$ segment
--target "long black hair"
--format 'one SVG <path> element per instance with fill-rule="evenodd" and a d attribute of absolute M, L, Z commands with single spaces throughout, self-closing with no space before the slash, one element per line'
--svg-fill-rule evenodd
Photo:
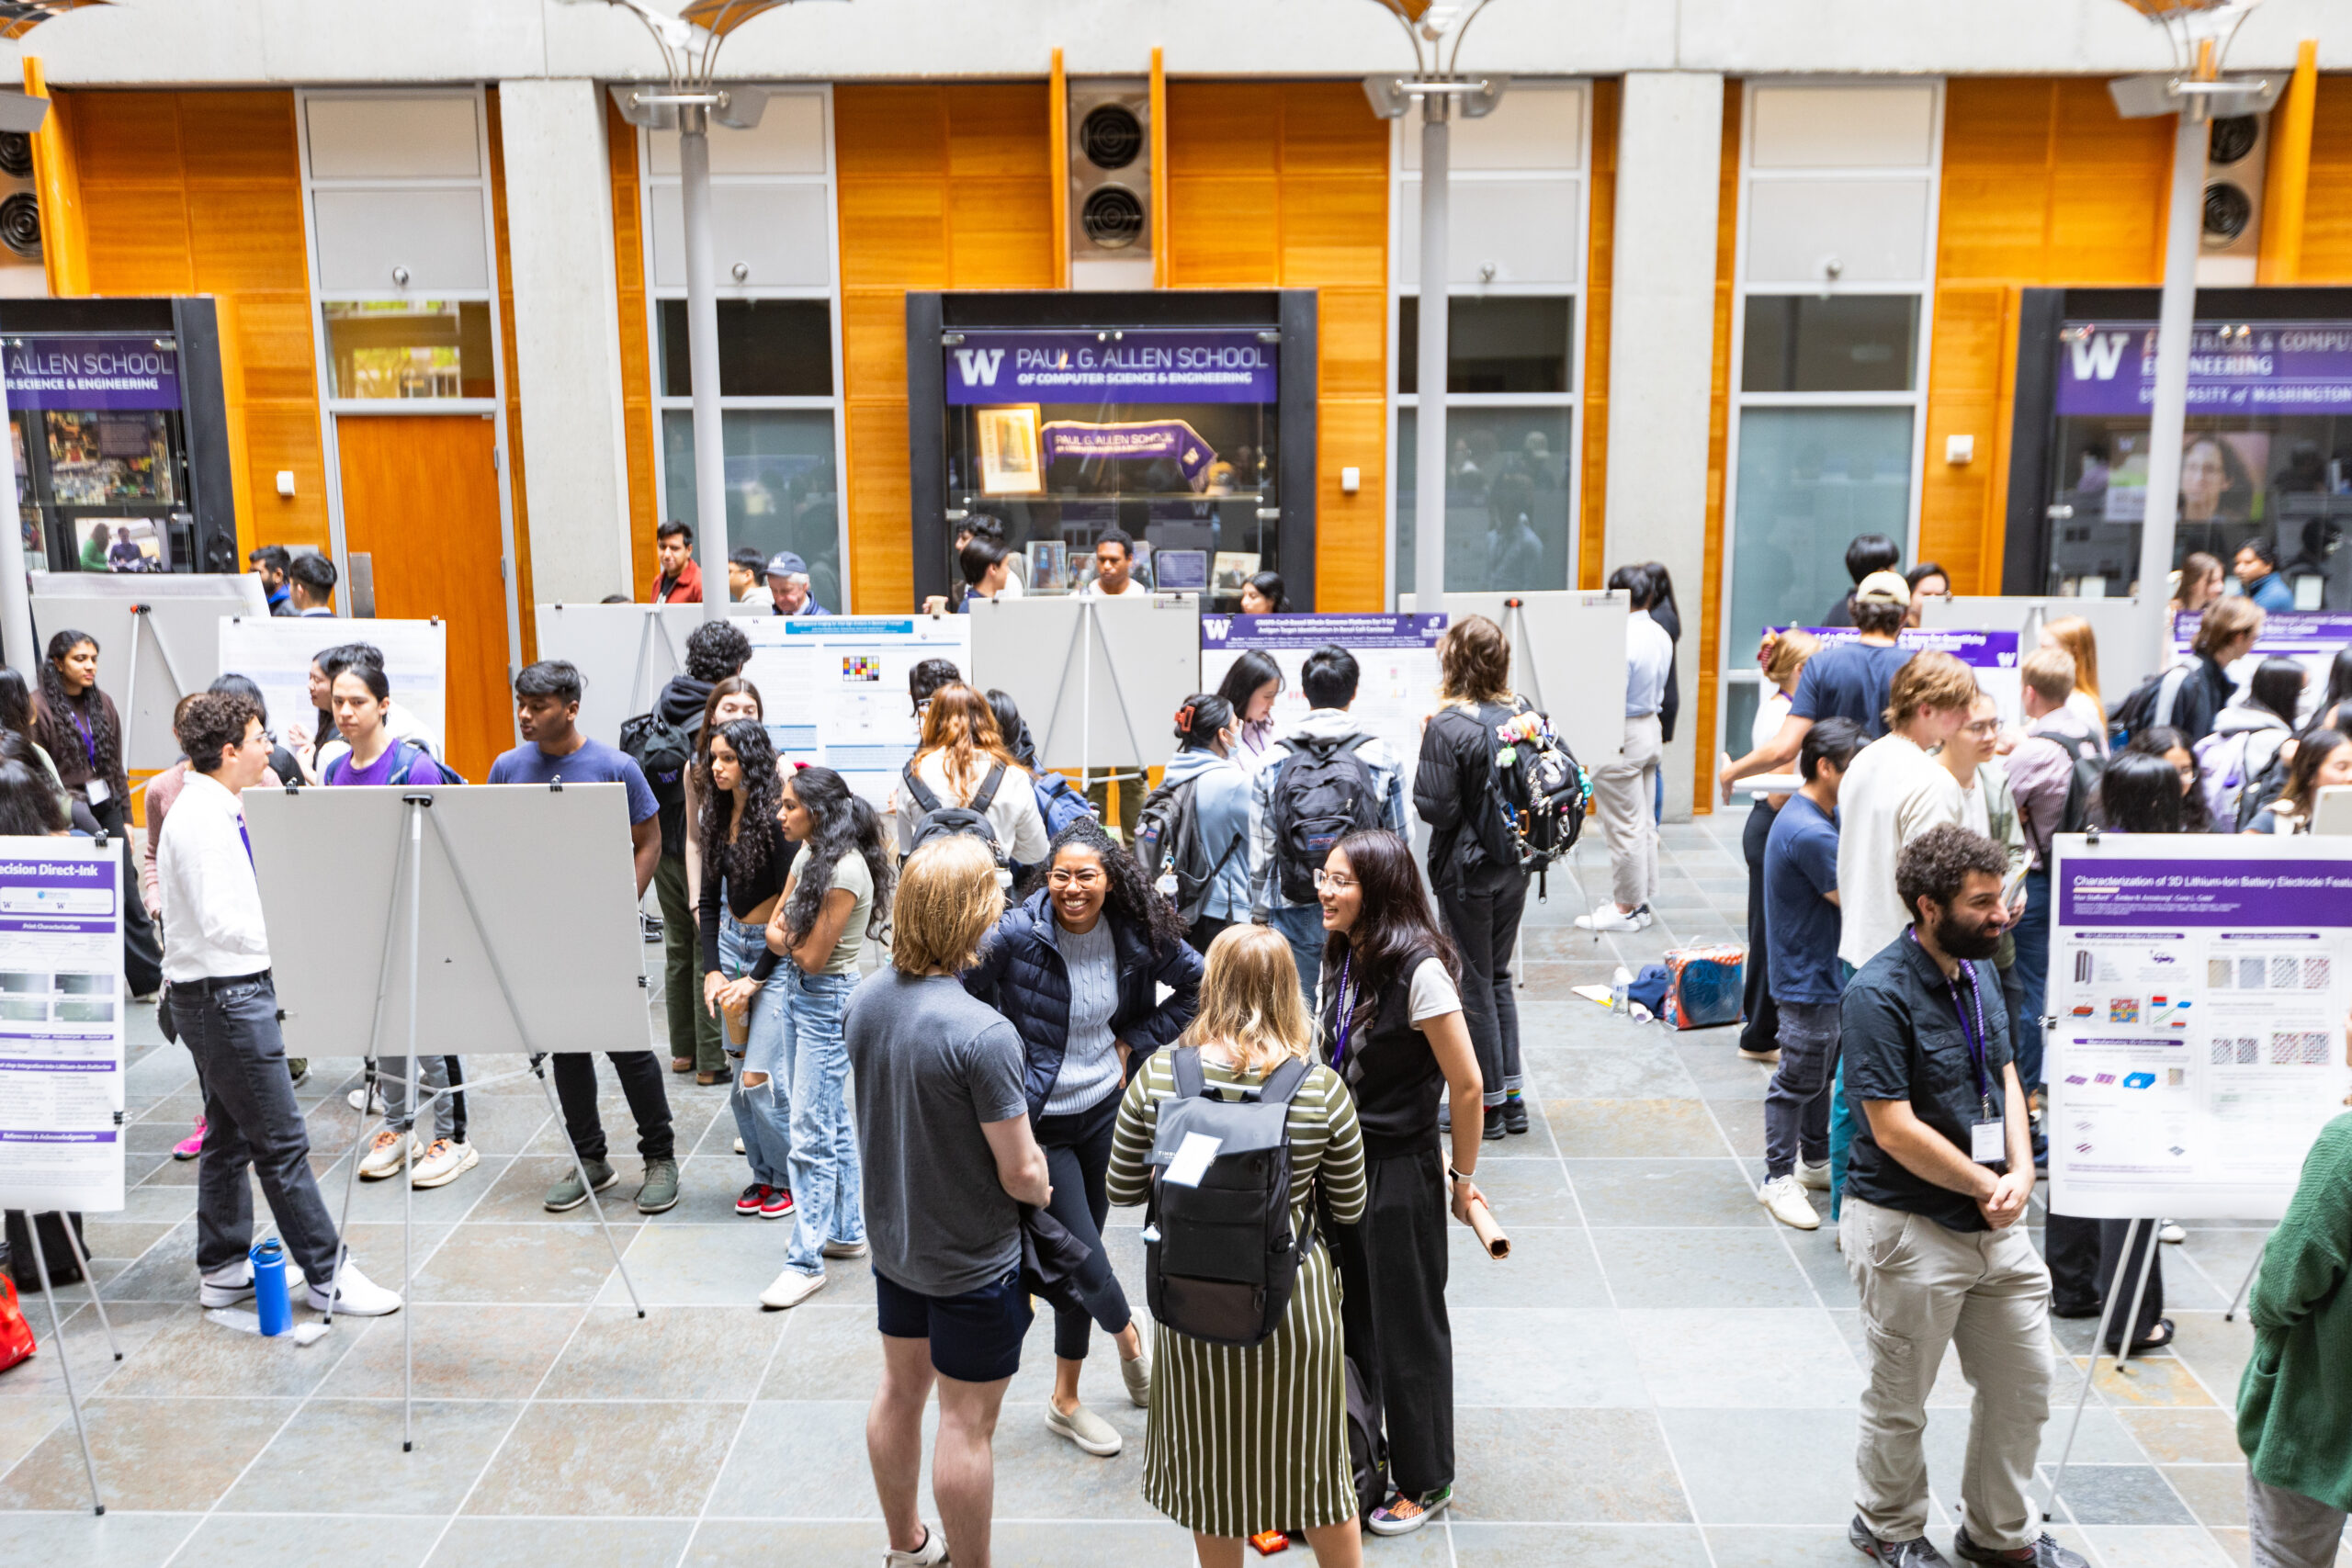
<path fill-rule="evenodd" d="M 68 627 L 54 634 L 48 643 L 40 675 L 41 699 L 49 716 L 50 749 L 54 755 L 69 731 L 78 744 L 82 733 L 69 714 L 79 712 L 82 723 L 87 725 L 94 757 L 90 773 L 107 784 L 118 802 L 127 799 L 128 786 L 119 733 L 96 681 L 85 690 L 80 704 L 67 694 L 60 667 L 63 659 L 84 642 L 99 651 L 99 642 L 88 633 Z"/>
<path fill-rule="evenodd" d="M 2153 756 L 2169 761 L 2168 752 L 2177 750 L 2194 758 L 2195 748 L 2181 730 L 2168 726 L 2156 726 L 2136 732 L 2124 749 L 2127 753 Z M 2183 785 L 2180 831 L 2194 833 L 2211 832 L 2212 825 L 2202 791 L 2194 778 Z"/>
<path fill-rule="evenodd" d="M 40 772 L 23 760 L 0 760 L 0 836 L 46 836 L 62 832 L 68 822 L 55 790 Z"/>
<path fill-rule="evenodd" d="M 1180 744 L 1180 750 L 1212 750 L 1218 735 L 1235 722 L 1235 711 L 1226 698 L 1211 694 L 1196 694 L 1188 697 L 1174 716 L 1174 734 Z"/>
<path fill-rule="evenodd" d="M 1461 971 L 1457 952 L 1431 913 L 1408 840 L 1386 829 L 1351 832 L 1333 846 L 1332 854 L 1345 854 L 1361 890 L 1360 912 L 1351 931 L 1329 933 L 1323 963 L 1327 973 L 1336 976 L 1343 960 L 1351 966 L 1359 1027 L 1369 1026 L 1384 987 L 1408 981 L 1408 964 L 1419 954 L 1434 953 L 1458 983 Z"/>
<path fill-rule="evenodd" d="M 724 874 L 743 882 L 784 847 L 776 816 L 782 792 L 777 757 L 765 727 L 757 720 L 738 717 L 707 733 L 700 749 L 698 785 L 700 793 L 699 851 L 706 875 Z M 736 793 L 718 788 L 713 781 L 710 741 L 727 739 L 741 769 L 740 831 L 735 830 L 738 816 Z"/>
<path fill-rule="evenodd" d="M 36 741 L 33 730 L 35 717 L 30 689 L 22 674 L 12 668 L 0 666 L 0 729 L 21 736 L 29 741 Z"/>
<path fill-rule="evenodd" d="M 2337 649 L 2329 669 L 2324 692 L 2315 711 L 2315 722 L 2328 722 L 2330 715 L 2342 704 L 2352 699 L 2352 643 Z"/>
<path fill-rule="evenodd" d="M 2177 769 L 2161 756 L 2125 750 L 2111 759 L 2098 787 L 2101 818 L 2115 830 L 2131 833 L 2178 833 L 2184 829 L 2181 782 Z"/>
<path fill-rule="evenodd" d="M 1046 860 L 1031 868 L 1019 891 L 1024 900 L 1046 885 L 1055 860 L 1066 847 L 1094 852 L 1102 864 L 1108 883 L 1105 912 L 1121 923 L 1145 931 L 1154 959 L 1185 942 L 1187 932 L 1171 901 L 1159 892 L 1139 863 L 1091 816 L 1073 820 L 1052 838 Z"/>
<path fill-rule="evenodd" d="M 1283 581 L 1278 573 L 1268 570 L 1256 573 L 1247 580 L 1246 586 L 1254 589 L 1270 603 L 1272 614 L 1288 614 L 1291 608 Z"/>
<path fill-rule="evenodd" d="M 1286 683 L 1283 673 L 1272 657 L 1262 650 L 1251 649 L 1241 653 L 1227 670 L 1216 693 L 1230 705 L 1236 718 L 1246 723 L 1250 703 L 1258 691 L 1270 682 L 1275 685 L 1278 694 Z"/>
<path fill-rule="evenodd" d="M 895 878 L 895 862 L 884 840 L 879 817 L 871 803 L 852 792 L 837 772 L 819 765 L 798 768 L 791 781 L 794 793 L 812 818 L 815 831 L 805 845 L 797 881 L 782 911 L 788 938 L 796 947 L 808 937 L 831 888 L 835 863 L 842 855 L 854 852 L 863 857 L 874 887 L 866 934 L 878 938 L 887 928 L 888 908 Z M 728 726 L 729 732 L 748 722 L 740 720 Z"/>
<path fill-rule="evenodd" d="M 2247 693 L 2249 701 L 2283 719 L 2290 728 L 2296 725 L 2305 677 L 2304 668 L 2298 660 L 2276 656 L 2263 660 L 2248 681 Z"/>

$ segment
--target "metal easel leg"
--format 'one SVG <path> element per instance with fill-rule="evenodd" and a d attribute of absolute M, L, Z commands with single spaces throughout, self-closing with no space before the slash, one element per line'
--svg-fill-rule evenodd
<path fill-rule="evenodd" d="M 2043 1508 L 2045 1518 L 2053 1517 L 2097 1366 L 2106 1341 L 2109 1325 L 2112 1323 L 2118 1296 L 2110 1287 L 2101 1314 L 2099 1329 L 2086 1367 L 2076 1405 Z M 2123 1255 L 2128 1258 L 2141 1226 L 2147 1222 L 2134 1218 L 2128 1224 Z"/>
<path fill-rule="evenodd" d="M 2151 1236 L 2132 1293 L 2131 1308 L 2119 1338 L 2120 1348 L 2116 1354 L 2117 1370 L 2124 1372 L 2133 1348 L 2132 1332 L 2135 1327 L 2147 1284 L 2160 1245 L 2154 1237 L 2156 1221 L 2146 1222 Z M 2127 1244 L 2118 1264 L 2118 1275 L 2128 1262 L 2133 1244 L 2127 1229 Z M 2110 1294 L 2114 1281 L 2110 1281 Z"/>
<path fill-rule="evenodd" d="M 92 1495 L 94 1515 L 104 1516 L 105 1506 L 100 1493 L 82 1406 L 73 1380 L 62 1325 L 38 1231 L 38 1216 L 28 1212 L 27 1227 L 33 1248 L 35 1265 L 52 1325 L 52 1338 L 66 1387 Z M 70 1232 L 71 1221 L 61 1210 L 59 1218 Z"/>
<path fill-rule="evenodd" d="M 322 1320 L 331 1328 L 334 1316 L 335 1283 L 349 1252 L 347 1237 L 357 1168 L 372 1122 L 366 1107 L 378 1097 L 376 1064 L 384 1004 L 388 994 L 396 926 L 392 915 L 389 910 L 379 958 L 379 974 L 363 1073 L 362 1100 L 346 1175 L 346 1186 L 337 1234 L 336 1277 L 325 1283 L 329 1303 Z M 397 889 L 408 850 L 405 839 L 396 839 L 393 886 Z"/>
<path fill-rule="evenodd" d="M 2239 1306 L 2246 1300 L 2253 1280 L 2259 1269 L 2267 1243 L 2267 1235 L 2250 1264 L 2224 1314 L 2224 1322 L 2233 1321 Z"/>
<path fill-rule="evenodd" d="M 94 1269 L 83 1248 L 73 1224 L 68 1220 L 62 1226 L 69 1247 L 84 1274 L 91 1293 L 91 1303 L 101 1325 L 115 1360 L 121 1361 L 123 1356 L 104 1307 Z"/>
<path fill-rule="evenodd" d="M 408 1106 L 413 1119 L 418 1111 L 418 1067 L 417 1050 L 422 892 L 422 837 L 424 815 L 431 801 L 430 795 L 408 796 L 410 877 L 407 996 L 407 1055 L 404 1066 Z M 410 1303 L 413 1275 L 413 1186 L 409 1151 L 414 1141 L 413 1130 L 401 1132 L 399 1171 L 403 1191 L 403 1282 L 401 1291 L 403 1349 L 403 1452 L 413 1451 L 413 1311 Z"/>

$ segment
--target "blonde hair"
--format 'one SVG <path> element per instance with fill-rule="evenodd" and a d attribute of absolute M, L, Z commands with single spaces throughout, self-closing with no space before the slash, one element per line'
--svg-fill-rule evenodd
<path fill-rule="evenodd" d="M 1784 687 L 1800 671 L 1819 647 L 1818 639 L 1801 628 L 1792 627 L 1777 633 L 1760 666 L 1764 677 L 1776 687 Z"/>
<path fill-rule="evenodd" d="M 2238 637 L 2248 633 L 2258 634 L 2265 622 L 2265 612 L 2251 600 L 2244 597 L 2222 597 L 2203 608 L 2194 641 L 2194 651 L 2218 660 L 2222 650 Z"/>
<path fill-rule="evenodd" d="M 1957 710 L 1964 714 L 1972 709 L 1981 688 L 1975 675 L 1964 663 L 1950 653 L 1931 650 L 1917 653 L 1897 671 L 1890 684 L 1889 705 L 1883 716 L 1889 728 L 1899 728 L 1920 709 Z"/>
<path fill-rule="evenodd" d="M 992 853 L 976 836 L 956 835 L 934 840 L 915 852 L 900 867 L 893 907 L 892 964 L 902 974 L 919 976 L 937 971 L 958 973 L 977 962 L 979 947 L 1002 913 L 1003 900 Z"/>
<path fill-rule="evenodd" d="M 976 789 L 984 769 L 982 759 L 1007 765 L 1008 773 L 1026 781 L 1028 774 L 1006 745 L 990 704 L 980 692 L 962 682 L 950 682 L 933 691 L 923 716 L 921 746 L 914 759 L 916 764 L 935 752 L 944 752 L 944 770 L 951 789 L 967 801 Z"/>
<path fill-rule="evenodd" d="M 2081 616 L 2067 616 L 2044 623 L 2043 634 L 2074 659 L 2075 689 L 2100 702 L 2096 637 L 2089 622 Z"/>
<path fill-rule="evenodd" d="M 1509 700 L 1510 649 L 1498 624 L 1486 616 L 1474 615 L 1453 624 L 1442 637 L 1438 648 L 1441 673 L 1440 695 L 1448 702 L 1465 705 Z"/>
<path fill-rule="evenodd" d="M 2075 688 L 2075 666 L 2072 655 L 2063 647 L 2038 648 L 2027 654 L 2020 663 L 2021 677 L 2025 685 L 2053 705 L 2063 705 Z"/>
<path fill-rule="evenodd" d="M 1188 1046 L 1222 1045 L 1238 1073 L 1267 1073 L 1288 1059 L 1307 1057 L 1311 1041 L 1310 1028 L 1288 939 L 1272 927 L 1242 923 L 1221 931 L 1208 946 L 1196 1015 L 1179 1043 Z"/>

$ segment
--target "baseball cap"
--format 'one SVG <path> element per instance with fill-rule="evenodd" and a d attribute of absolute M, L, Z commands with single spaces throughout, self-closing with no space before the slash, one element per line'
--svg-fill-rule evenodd
<path fill-rule="evenodd" d="M 786 551 L 776 554 L 768 561 L 766 570 L 772 576 L 807 576 L 808 571 L 808 566 L 802 557 L 796 553 Z M 1899 586 L 1901 580 L 1895 579 Z"/>
<path fill-rule="evenodd" d="M 1890 604 L 1907 606 L 1910 600 L 1910 591 L 1903 577 L 1894 571 L 1881 570 L 1865 576 L 1853 592 L 1856 604 L 1867 603 Z M 778 570 L 772 563 L 771 570 Z"/>

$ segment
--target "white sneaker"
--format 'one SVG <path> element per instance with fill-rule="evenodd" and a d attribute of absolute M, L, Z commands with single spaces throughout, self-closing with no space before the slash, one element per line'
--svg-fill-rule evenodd
<path fill-rule="evenodd" d="M 741 1156 L 746 1154 L 744 1140 L 739 1136 L 733 1140 L 733 1151 L 736 1155 Z"/>
<path fill-rule="evenodd" d="M 784 1310 L 797 1305 L 823 1288 L 828 1281 L 826 1274 L 808 1275 L 787 1267 L 760 1296 L 761 1306 L 767 1310 Z"/>
<path fill-rule="evenodd" d="M 2160 1220 L 2156 1233 L 2159 1243 L 2178 1245 L 2186 1241 L 2188 1232 L 2181 1226 L 2169 1219 Z"/>
<path fill-rule="evenodd" d="M 1148 1408 L 1150 1394 L 1151 1361 L 1148 1350 L 1132 1359 L 1123 1359 L 1120 1364 L 1121 1374 L 1131 1403 L 1137 1407 Z"/>
<path fill-rule="evenodd" d="M 479 1154 L 469 1144 L 436 1137 L 412 1173 L 412 1186 L 419 1190 L 435 1188 L 446 1184 L 479 1163 Z"/>
<path fill-rule="evenodd" d="M 251 1300 L 254 1293 L 254 1271 L 249 1258 L 242 1258 L 223 1268 L 199 1276 L 199 1304 L 207 1309 L 233 1306 Z M 289 1260 L 285 1265 L 289 1301 L 304 1287 L 305 1280 L 300 1268 Z"/>
<path fill-rule="evenodd" d="M 949 1562 L 948 1549 L 943 1535 L 936 1528 L 927 1527 L 923 1544 L 914 1551 L 885 1551 L 884 1568 L 931 1568 Z"/>
<path fill-rule="evenodd" d="M 1810 1190 L 1829 1191 L 1832 1168 L 1828 1161 L 1815 1163 L 1804 1161 L 1800 1156 L 1795 1168 L 1795 1179 L 1800 1186 Z"/>
<path fill-rule="evenodd" d="M 1046 1423 L 1050 1431 L 1068 1439 L 1085 1452 L 1099 1457 L 1114 1457 L 1123 1450 L 1123 1438 L 1116 1428 L 1081 1404 L 1066 1416 L 1048 1398 Z"/>
<path fill-rule="evenodd" d="M 378 1180 L 395 1175 L 404 1163 L 421 1156 L 423 1150 L 420 1143 L 413 1134 L 386 1129 L 378 1133 L 361 1161 L 358 1173 L 362 1180 Z"/>
<path fill-rule="evenodd" d="M 1574 924 L 1579 929 L 1599 932 L 1633 932 L 1645 928 L 1648 919 L 1636 911 L 1622 911 L 1612 904 L 1575 919 Z"/>
<path fill-rule="evenodd" d="M 1758 1199 L 1774 1219 L 1793 1228 L 1806 1231 L 1818 1230 L 1821 1220 L 1792 1175 L 1769 1179 L 1758 1191 Z"/>
<path fill-rule="evenodd" d="M 379 1114 L 382 1109 L 380 1097 L 371 1086 L 347 1092 L 345 1100 L 350 1108 L 366 1115 Z"/>
<path fill-rule="evenodd" d="M 403 1303 L 398 1292 L 375 1284 L 353 1263 L 346 1259 L 341 1266 L 333 1309 L 337 1314 L 362 1317 L 388 1315 L 400 1310 Z M 328 1292 L 313 1282 L 308 1289 L 308 1302 L 312 1310 L 323 1313 L 329 1310 Z"/>
<path fill-rule="evenodd" d="M 1751 1051 L 1744 1047 L 1738 1047 L 1736 1054 L 1742 1059 L 1776 1066 L 1781 1060 L 1781 1050 L 1776 1047 L 1762 1051 Z"/>
<path fill-rule="evenodd" d="M 868 1244 L 863 1241 L 854 1242 L 827 1241 L 820 1248 L 820 1255 L 825 1258 L 848 1259 L 865 1258 L 870 1250 Z"/>

